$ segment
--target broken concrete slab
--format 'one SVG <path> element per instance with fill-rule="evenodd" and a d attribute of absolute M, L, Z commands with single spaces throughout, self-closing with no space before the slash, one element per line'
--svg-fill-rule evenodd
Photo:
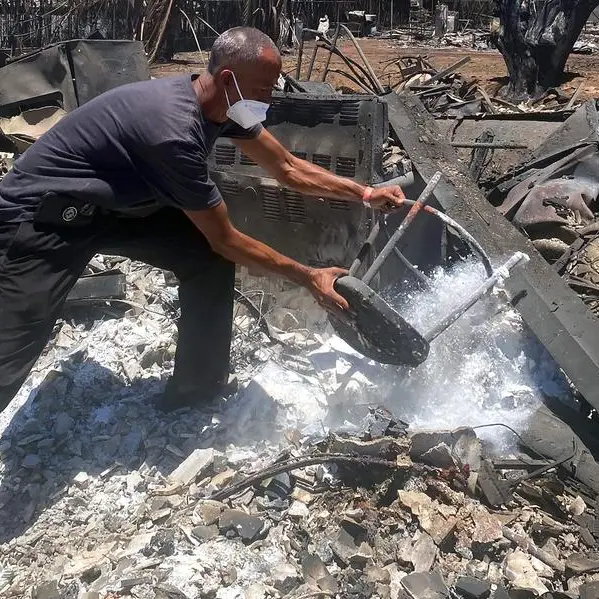
<path fill-rule="evenodd" d="M 217 522 L 223 510 L 226 509 L 226 505 L 220 502 L 213 500 L 201 500 L 198 504 L 195 511 L 200 517 L 204 525 L 211 525 Z"/>
<path fill-rule="evenodd" d="M 303 578 L 305 583 L 311 586 L 315 586 L 321 590 L 328 593 L 336 594 L 339 589 L 337 581 L 329 572 L 326 566 L 319 556 L 311 554 L 305 554 L 301 561 Z"/>
<path fill-rule="evenodd" d="M 330 546 L 332 551 L 343 564 L 358 568 L 362 568 L 366 565 L 367 561 L 373 557 L 373 550 L 367 542 L 359 537 L 354 538 L 346 528 L 341 527 L 336 535 L 333 539 Z"/>
<path fill-rule="evenodd" d="M 574 553 L 568 556 L 566 560 L 566 569 L 574 574 L 588 574 L 596 572 L 599 572 L 599 552 L 589 552 L 587 553 Z"/>
<path fill-rule="evenodd" d="M 278 564 L 272 569 L 270 576 L 272 582 L 272 586 L 280 592 L 286 594 L 291 592 L 296 586 L 299 581 L 299 576 L 295 566 L 287 562 Z"/>
<path fill-rule="evenodd" d="M 454 587 L 456 592 L 465 599 L 487 599 L 491 592 L 491 585 L 488 581 L 480 580 L 469 576 L 459 577 Z"/>
<path fill-rule="evenodd" d="M 422 532 L 418 537 L 411 550 L 409 559 L 413 565 L 414 572 L 429 572 L 434 564 L 437 553 L 437 548 L 434 541 L 430 535 L 424 532 Z"/>
<path fill-rule="evenodd" d="M 211 447 L 210 449 L 196 449 L 169 475 L 169 483 L 174 484 L 188 485 L 208 470 L 214 460 L 214 451 Z"/>
<path fill-rule="evenodd" d="M 401 579 L 401 585 L 412 599 L 445 599 L 450 596 L 450 592 L 439 573 L 435 572 L 421 573 L 413 573 L 408 575 Z"/>
<path fill-rule="evenodd" d="M 219 536 L 219 528 L 215 525 L 211 525 L 207 526 L 205 525 L 201 525 L 195 527 L 191 529 L 191 535 L 196 539 L 200 541 L 204 541 L 210 539 L 215 538 Z"/>
<path fill-rule="evenodd" d="M 447 444 L 442 442 L 429 449 L 420 456 L 420 460 L 424 463 L 435 467 L 445 469 L 457 466 L 456 465 L 452 455 L 452 449 Z"/>
<path fill-rule="evenodd" d="M 535 570 L 528 555 L 518 549 L 507 554 L 504 563 L 504 574 L 515 588 L 525 590 L 531 591 L 540 595 L 548 592 L 548 588 L 543 584 Z"/>
<path fill-rule="evenodd" d="M 502 527 L 502 523 L 500 519 L 488 511 L 482 506 L 477 506 L 471 510 L 471 517 L 474 525 L 474 529 L 472 533 L 472 541 L 479 543 L 491 543 L 500 539 L 503 537 Z"/>
<path fill-rule="evenodd" d="M 457 522 L 457 518 L 452 515 L 447 517 L 439 511 L 440 505 L 423 492 L 398 490 L 398 500 L 413 513 L 417 518 L 422 529 L 428 533 L 433 539 L 438 546 L 446 539 L 456 526 Z"/>

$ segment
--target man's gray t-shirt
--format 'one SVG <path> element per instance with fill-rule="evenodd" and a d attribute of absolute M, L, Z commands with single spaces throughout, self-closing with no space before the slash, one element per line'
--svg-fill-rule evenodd
<path fill-rule="evenodd" d="M 136 213 L 137 209 L 149 206 L 170 206 L 191 210 L 203 210 L 218 205 L 223 199 L 208 173 L 207 158 L 218 136 L 238 138 L 255 137 L 261 129 L 260 125 L 246 130 L 231 122 L 216 124 L 204 119 L 193 87 L 191 74 L 128 84 L 109 91 L 83 105 L 64 117 L 29 148 L 15 163 L 12 169 L 0 183 L 0 223 L 18 222 L 32 219 L 42 200 L 51 201 L 53 197 L 68 197 L 110 210 Z"/>

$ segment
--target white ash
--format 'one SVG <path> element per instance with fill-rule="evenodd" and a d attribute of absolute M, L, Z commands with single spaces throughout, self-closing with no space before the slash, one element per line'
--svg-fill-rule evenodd
<path fill-rule="evenodd" d="M 448 426 L 499 421 L 515 423 L 513 406 L 488 408 L 499 399 L 491 395 L 491 388 L 513 393 L 517 404 L 522 393 L 537 398 L 526 340 L 513 313 L 504 310 L 502 318 L 488 320 L 497 305 L 486 304 L 452 329 L 448 347 L 461 351 L 459 362 L 435 353 L 422 368 L 409 372 L 386 368 L 365 359 L 337 337 L 323 338 L 300 330 L 277 331 L 287 345 L 265 344 L 263 335 L 248 322 L 246 312 L 239 313 L 234 346 L 242 389 L 237 397 L 167 416 L 155 411 L 150 402 L 172 370 L 176 333 L 172 309 L 173 287 L 166 286 L 162 271 L 127 262 L 129 297 L 147 309 L 132 308 L 121 318 L 105 318 L 88 327 L 65 322 L 0 422 L 0 513 L 0 596 L 25 597 L 37 583 L 57 581 L 75 597 L 84 592 L 120 593 L 122 583 L 133 584 L 130 596 L 153 599 L 156 584 L 172 585 L 190 599 L 243 597 L 245 590 L 256 582 L 269 586 L 269 573 L 290 559 L 291 545 L 286 532 L 292 524 L 307 521 L 326 524 L 339 515 L 324 508 L 277 521 L 264 516 L 267 537 L 248 546 L 222 536 L 199 543 L 191 534 L 195 504 L 212 491 L 211 476 L 232 469 L 237 477 L 268 465 L 283 452 L 295 451 L 302 440 L 323 438 L 331 428 L 355 432 L 374 397 L 385 400 L 397 416 L 427 425 Z M 183 489 L 169 488 L 168 475 L 197 448 L 214 448 L 213 473 Z M 481 280 L 475 268 L 467 265 L 453 274 L 435 277 L 439 310 L 447 308 L 446 285 L 453 299 Z M 336 572 L 327 534 L 320 531 L 308 544 Z M 336 484 L 337 467 L 324 465 L 313 469 L 315 482 Z M 345 381 L 349 362 L 358 360 L 361 372 Z M 481 377 L 489 372 L 489 360 L 498 360 L 493 384 Z M 475 320 L 479 321 L 476 347 L 467 338 Z M 239 501 L 246 511 L 254 495 L 250 490 Z M 295 320 L 312 323 L 320 317 L 313 314 Z M 389 384 L 401 377 L 401 394 Z M 280 312 L 281 322 L 295 322 Z M 409 405 L 420 398 L 420 409 Z"/>

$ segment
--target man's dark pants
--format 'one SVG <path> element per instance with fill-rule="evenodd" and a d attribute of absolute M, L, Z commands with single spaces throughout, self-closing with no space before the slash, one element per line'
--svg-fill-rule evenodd
<path fill-rule="evenodd" d="M 129 257 L 173 272 L 180 281 L 179 294 L 181 314 L 174 373 L 168 387 L 169 394 L 185 396 L 208 394 L 228 377 L 235 272 L 234 265 L 213 252 L 205 238 L 182 212 L 176 209 L 166 208 L 144 218 L 122 218 L 112 215 L 101 215 L 91 224 L 80 227 L 58 226 L 26 222 L 15 224 L 0 224 L 0 412 L 4 409 L 18 391 L 47 342 L 69 292 L 94 254 L 101 252 Z"/>

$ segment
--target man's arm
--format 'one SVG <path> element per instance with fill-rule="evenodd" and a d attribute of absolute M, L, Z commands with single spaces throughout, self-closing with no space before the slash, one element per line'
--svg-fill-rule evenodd
<path fill-rule="evenodd" d="M 281 183 L 287 185 L 304 194 L 339 199 L 359 201 L 366 199 L 376 208 L 382 208 L 387 205 L 394 207 L 401 206 L 405 197 L 399 186 L 384 187 L 368 191 L 370 188 L 347 178 L 337 176 L 325 169 L 294 156 L 287 150 L 266 130 L 262 130 L 255 138 L 247 139 L 232 139 L 233 143 L 239 147 L 241 151 L 268 172 Z"/>
<path fill-rule="evenodd" d="M 190 211 L 186 210 L 185 213 L 204 235 L 215 252 L 232 262 L 251 267 L 258 267 L 282 276 L 308 289 L 322 306 L 329 310 L 348 309 L 347 301 L 333 289 L 333 285 L 337 277 L 348 273 L 345 269 L 335 268 L 314 269 L 303 265 L 277 252 L 268 246 L 242 233 L 235 228 L 229 219 L 226 205 L 223 200 L 218 206 L 204 210 Z"/>

